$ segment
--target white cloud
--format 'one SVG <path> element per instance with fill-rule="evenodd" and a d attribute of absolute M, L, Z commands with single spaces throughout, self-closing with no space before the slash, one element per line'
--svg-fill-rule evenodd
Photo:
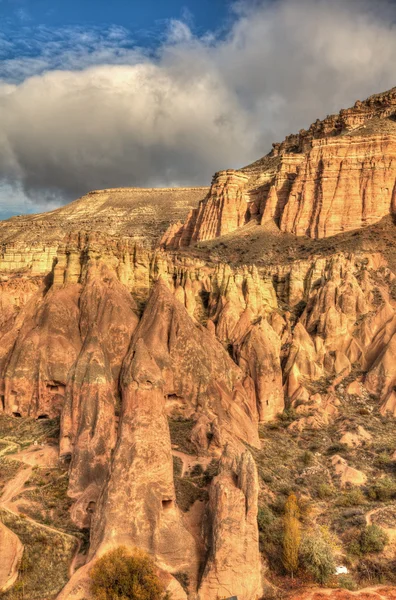
<path fill-rule="evenodd" d="M 127 31 L 117 27 L 104 36 L 96 32 L 69 31 L 69 38 L 49 41 L 49 31 L 43 33 L 45 51 L 30 60 L 14 59 L 6 66 L 9 72 L 18 73 L 13 82 L 0 84 L 0 170 L 5 180 L 22 186 L 29 197 L 44 204 L 46 199 L 64 201 L 94 188 L 134 185 L 206 184 L 216 169 L 241 166 L 258 158 L 270 150 L 271 143 L 325 115 L 396 84 L 396 65 L 395 7 L 390 3 L 377 1 L 375 12 L 368 0 L 280 0 L 273 2 L 238 2 L 237 17 L 226 36 L 207 35 L 203 38 L 195 37 L 186 23 L 171 22 L 166 40 L 153 57 L 131 46 Z"/>

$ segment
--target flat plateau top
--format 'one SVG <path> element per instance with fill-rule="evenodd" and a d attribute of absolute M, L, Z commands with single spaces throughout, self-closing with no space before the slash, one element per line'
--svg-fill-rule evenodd
<path fill-rule="evenodd" d="M 194 187 L 192 188 L 120 188 L 94 191 L 63 207 L 47 213 L 19 216 L 0 222 L 0 243 L 24 242 L 49 244 L 61 241 L 66 234 L 81 231 L 97 231 L 116 236 L 127 236 L 140 241 L 144 239 L 150 244 L 157 242 L 170 223 L 185 220 L 190 210 L 197 207 L 199 201 L 205 197 L 209 188 L 205 187 Z"/>

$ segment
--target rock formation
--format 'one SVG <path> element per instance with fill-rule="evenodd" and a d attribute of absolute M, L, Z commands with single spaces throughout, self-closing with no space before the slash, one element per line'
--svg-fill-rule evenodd
<path fill-rule="evenodd" d="M 176 504 L 170 436 L 165 408 L 164 384 L 160 370 L 141 337 L 131 347 L 124 365 L 122 376 L 123 406 L 117 443 L 112 459 L 111 474 L 94 516 L 90 555 L 95 556 L 100 555 L 110 547 L 121 545 L 143 548 L 154 555 L 160 567 L 170 572 L 187 571 L 193 583 L 197 581 L 197 559 L 194 540 L 184 525 L 182 515 Z M 131 515 L 126 524 L 124 515 Z"/>
<path fill-rule="evenodd" d="M 357 102 L 354 107 L 316 122 L 307 131 L 301 130 L 299 134 L 290 136 L 281 144 L 275 144 L 271 154 L 239 171 L 223 171 L 215 175 L 210 192 L 195 211 L 191 212 L 184 224 L 172 225 L 161 239 L 166 248 L 177 248 L 212 239 L 234 231 L 250 221 L 264 223 L 274 221 L 283 232 L 319 239 L 372 224 L 396 210 L 396 87 L 385 94 L 373 96 L 363 103 Z"/>
<path fill-rule="evenodd" d="M 239 455 L 228 447 L 224 451 L 220 464 L 220 472 L 211 485 L 208 509 L 207 540 L 209 551 L 199 591 L 199 598 L 211 600 L 232 594 L 247 600 L 254 600 L 262 595 L 262 588 L 260 557 L 258 549 L 257 512 L 258 484 L 257 471 L 252 457 L 247 450 Z"/>
<path fill-rule="evenodd" d="M 4 593 L 13 586 L 18 576 L 18 571 L 23 553 L 23 546 L 18 537 L 3 524 L 0 521 L 0 593 Z"/>
<path fill-rule="evenodd" d="M 318 520 L 339 531 L 330 519 L 341 512 L 323 494 L 336 488 L 343 499 L 351 486 L 358 486 L 369 502 L 388 481 L 394 448 L 392 424 L 396 411 L 396 259 L 393 218 L 396 198 L 396 89 L 323 120 L 275 146 L 270 154 L 243 169 L 217 172 L 209 189 L 154 190 L 118 189 L 91 193 L 68 206 L 47 214 L 13 218 L 0 224 L 0 412 L 6 426 L 0 434 L 0 453 L 21 448 L 7 434 L 10 420 L 35 428 L 39 422 L 60 424 L 59 439 L 52 440 L 51 453 L 59 451 L 72 525 L 89 535 L 89 549 L 73 561 L 70 580 L 58 598 L 65 600 L 91 600 L 89 572 L 96 559 L 115 546 L 140 547 L 150 553 L 174 600 L 209 600 L 236 595 L 239 600 L 261 600 L 266 580 L 271 578 L 271 538 L 262 522 L 269 510 L 276 523 L 290 489 L 313 502 Z M 7 552 L 3 561 L 12 571 L 0 583 L 14 584 L 20 548 L 12 532 L 5 529 Z M 387 434 L 378 460 L 373 457 L 379 446 L 377 431 Z M 287 452 L 286 439 L 296 456 L 286 465 Z M 258 504 L 262 510 L 260 539 L 257 522 Z M 381 460 L 388 470 L 379 475 Z M 20 451 L 15 462 L 27 460 Z"/>

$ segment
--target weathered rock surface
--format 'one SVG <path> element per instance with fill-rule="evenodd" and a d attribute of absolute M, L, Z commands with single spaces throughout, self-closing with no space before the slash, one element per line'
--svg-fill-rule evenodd
<path fill-rule="evenodd" d="M 120 545 L 144 548 L 156 557 L 158 564 L 168 571 L 187 570 L 196 581 L 196 554 L 194 540 L 185 527 L 182 515 L 176 504 L 170 436 L 166 414 L 162 375 L 160 370 L 142 338 L 138 338 L 128 354 L 122 373 L 123 406 L 116 448 L 112 460 L 111 475 L 94 517 L 91 548 L 91 556 L 101 554 L 110 547 Z M 125 514 L 131 515 L 126 526 Z"/>
<path fill-rule="evenodd" d="M 340 482 L 342 487 L 346 486 L 348 484 L 355 486 L 361 486 L 365 484 L 367 480 L 367 476 L 362 472 L 348 465 L 346 460 L 339 455 L 335 455 L 332 459 L 332 464 L 334 468 L 335 472 L 340 478 Z"/>
<path fill-rule="evenodd" d="M 257 508 L 258 485 L 257 470 L 251 455 L 247 450 L 240 455 L 227 446 L 223 454 L 220 465 L 220 472 L 211 485 L 208 510 L 207 541 L 209 551 L 198 595 L 200 600 L 215 600 L 219 597 L 236 596 L 242 600 L 255 600 L 262 595 L 261 564 L 258 543 Z"/>
<path fill-rule="evenodd" d="M 194 242 L 209 240 L 231 232 L 242 226 L 248 221 L 247 206 L 248 197 L 245 190 L 246 185 L 248 181 L 248 177 L 242 173 L 234 170 L 228 170 L 216 173 L 213 179 L 211 188 L 207 196 L 200 202 L 199 207 L 190 212 L 185 225 L 179 224 L 171 226 L 164 235 L 161 242 L 164 246 L 177 247 L 187 246 Z"/>
<path fill-rule="evenodd" d="M 197 422 L 198 428 L 202 421 L 201 416 L 205 421 L 206 433 L 203 439 L 203 445 L 198 449 L 204 452 L 212 445 L 222 448 L 227 441 L 236 437 L 255 446 L 259 445 L 257 433 L 257 413 L 253 382 L 235 364 L 219 342 L 204 327 L 192 321 L 183 305 L 179 302 L 162 281 L 158 281 L 154 287 L 142 318 L 134 335 L 135 339 L 143 339 L 147 347 L 161 369 L 165 383 L 164 390 L 167 397 L 170 401 L 177 400 L 182 415 L 189 416 L 193 415 Z"/>
<path fill-rule="evenodd" d="M 2 523 L 0 521 L 0 592 L 5 592 L 13 586 L 18 576 L 18 571 L 23 553 L 23 546 L 19 538 Z"/>

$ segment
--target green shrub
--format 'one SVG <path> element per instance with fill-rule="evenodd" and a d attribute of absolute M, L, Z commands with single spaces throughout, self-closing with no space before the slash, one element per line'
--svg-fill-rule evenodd
<path fill-rule="evenodd" d="M 354 591 L 357 589 L 357 585 L 353 578 L 348 574 L 343 574 L 345 575 L 340 575 L 338 578 L 338 584 L 340 588 L 345 589 L 350 591 Z"/>
<path fill-rule="evenodd" d="M 316 490 L 316 491 L 318 498 L 322 500 L 331 498 L 334 494 L 334 488 L 330 485 L 326 483 L 322 483 L 320 484 L 319 484 Z"/>
<path fill-rule="evenodd" d="M 284 412 L 277 415 L 278 422 L 279 422 L 283 423 L 285 427 L 298 418 L 298 414 L 296 412 L 294 408 L 290 407 L 290 408 L 284 410 Z"/>
<path fill-rule="evenodd" d="M 388 537 L 386 533 L 381 528 L 374 524 L 364 528 L 361 533 L 359 537 L 359 541 L 360 549 L 362 554 L 366 554 L 382 552 L 388 542 Z"/>
<path fill-rule="evenodd" d="M 356 488 L 344 493 L 338 497 L 336 501 L 336 505 L 342 507 L 346 507 L 359 506 L 365 504 L 367 501 L 363 493 L 360 489 Z"/>
<path fill-rule="evenodd" d="M 283 522 L 281 517 L 276 516 L 270 508 L 265 505 L 259 506 L 257 522 L 258 520 L 259 535 L 260 551 L 265 554 L 271 568 L 278 573 L 282 572 L 283 566 L 282 568 L 281 554 L 283 535 Z"/>
<path fill-rule="evenodd" d="M 217 476 L 219 472 L 219 461 L 215 459 L 212 459 L 211 461 L 204 472 L 204 481 L 206 485 L 209 485 L 213 479 L 213 478 Z"/>
<path fill-rule="evenodd" d="M 329 446 L 326 450 L 326 455 L 331 456 L 338 454 L 342 455 L 346 455 L 349 453 L 349 449 L 346 445 L 339 442 L 338 442 Z"/>
<path fill-rule="evenodd" d="M 155 566 L 150 557 L 141 550 L 137 550 L 132 554 L 123 546 L 110 551 L 97 561 L 90 573 L 91 579 L 91 590 L 95 600 L 165 600 L 166 596 L 163 586 L 156 573 Z"/>
<path fill-rule="evenodd" d="M 365 514 L 363 509 L 355 507 L 351 507 L 341 512 L 333 521 L 333 523 L 339 534 L 351 528 L 360 528 L 366 526 L 366 519 Z"/>
<path fill-rule="evenodd" d="M 303 539 L 300 549 L 300 558 L 301 564 L 305 569 L 314 579 L 314 580 L 322 585 L 326 584 L 327 580 L 335 573 L 336 566 L 334 560 L 333 551 L 329 543 L 317 532 L 311 535 L 306 535 Z"/>
<path fill-rule="evenodd" d="M 380 469 L 385 469 L 392 465 L 393 463 L 391 456 L 385 452 L 381 452 L 383 453 L 378 454 L 374 461 L 374 466 Z"/>
<path fill-rule="evenodd" d="M 260 532 L 265 533 L 275 520 L 275 517 L 272 511 L 265 505 L 261 505 L 258 509 L 258 514 L 257 518 L 258 526 Z"/>
<path fill-rule="evenodd" d="M 384 477 L 374 484 L 373 486 L 369 488 L 368 493 L 370 499 L 375 500 L 382 501 L 380 502 L 388 501 L 396 497 L 396 481 L 388 477 Z"/>

